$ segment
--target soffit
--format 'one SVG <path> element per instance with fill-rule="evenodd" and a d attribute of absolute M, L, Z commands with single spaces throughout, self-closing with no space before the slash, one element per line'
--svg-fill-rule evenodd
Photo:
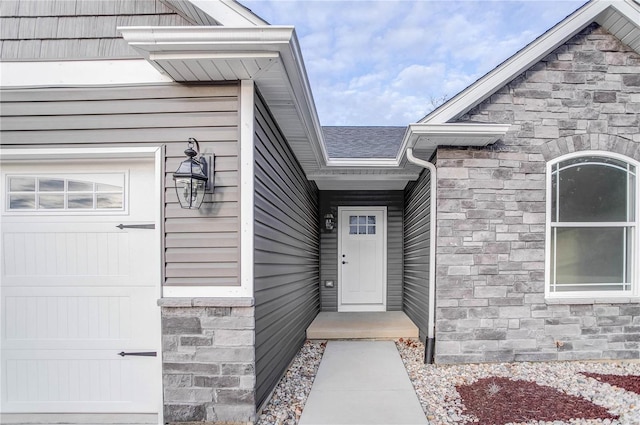
<path fill-rule="evenodd" d="M 616 8 L 608 8 L 598 16 L 595 21 L 628 46 L 640 54 L 640 9 L 636 11 L 635 19 L 631 19 Z"/>

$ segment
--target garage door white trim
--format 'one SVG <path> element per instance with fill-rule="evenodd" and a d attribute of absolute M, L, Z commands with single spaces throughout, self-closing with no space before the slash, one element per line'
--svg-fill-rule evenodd
<path fill-rule="evenodd" d="M 0 152 L 0 161 L 8 166 L 23 163 L 32 165 L 37 161 L 42 160 L 42 163 L 53 164 L 58 164 L 69 161 L 75 163 L 82 160 L 140 158 L 144 158 L 149 165 L 153 162 L 153 174 L 154 187 L 152 196 L 155 206 L 152 212 L 156 230 L 145 230 L 155 232 L 154 240 L 159 242 L 147 248 L 153 251 L 153 255 L 158 258 L 156 271 L 154 273 L 156 284 L 153 290 L 155 300 L 162 297 L 162 289 L 161 285 L 163 273 L 161 260 L 163 251 L 162 204 L 162 185 L 164 173 L 163 160 L 163 147 L 153 147 L 113 148 L 34 149 L 11 149 L 3 148 Z M 161 378 L 162 374 L 161 365 L 161 357 L 162 353 L 160 329 L 160 310 L 156 309 L 152 320 L 157 331 L 154 337 L 154 349 L 158 354 L 158 361 L 154 363 L 154 374 Z M 163 423 L 162 410 L 162 384 L 152 389 L 157 392 L 155 398 L 157 402 L 156 411 L 159 425 Z M 3 414 L 3 420 L 10 419 L 7 415 Z"/>

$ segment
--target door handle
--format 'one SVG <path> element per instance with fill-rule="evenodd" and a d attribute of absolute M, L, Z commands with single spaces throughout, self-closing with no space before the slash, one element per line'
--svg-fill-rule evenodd
<path fill-rule="evenodd" d="M 120 224 L 116 226 L 114 227 L 116 227 L 122 230 L 122 229 L 127 228 L 148 229 L 155 229 L 155 224 L 134 224 L 128 225 Z"/>
<path fill-rule="evenodd" d="M 346 264 L 349 263 L 343 260 L 342 263 L 342 264 Z"/>
<path fill-rule="evenodd" d="M 123 351 L 117 354 L 121 356 L 121 357 L 128 356 L 144 356 L 155 357 L 157 356 L 157 352 L 125 352 Z"/>

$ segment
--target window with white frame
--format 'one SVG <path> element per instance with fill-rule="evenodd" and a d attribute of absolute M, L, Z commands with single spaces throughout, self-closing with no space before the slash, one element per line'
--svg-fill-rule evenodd
<path fill-rule="evenodd" d="M 10 212 L 92 212 L 124 210 L 125 182 L 125 173 L 105 173 L 103 174 L 93 174 L 61 175 L 57 174 L 37 175 L 7 175 L 6 180 L 6 210 Z"/>
<path fill-rule="evenodd" d="M 638 263 L 637 243 L 638 213 L 637 163 L 620 155 L 597 152 L 566 155 L 550 164 L 550 180 L 548 190 L 548 216 L 547 220 L 548 238 L 548 295 L 553 296 L 602 296 L 631 295 L 635 289 Z"/>

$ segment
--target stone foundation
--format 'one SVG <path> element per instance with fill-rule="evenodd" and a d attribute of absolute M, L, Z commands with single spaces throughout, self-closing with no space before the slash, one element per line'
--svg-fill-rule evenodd
<path fill-rule="evenodd" d="M 255 324 L 253 300 L 245 298 L 227 299 L 160 299 L 162 311 L 164 421 L 170 423 L 193 422 L 226 423 L 253 423 L 256 414 L 255 395 Z"/>

